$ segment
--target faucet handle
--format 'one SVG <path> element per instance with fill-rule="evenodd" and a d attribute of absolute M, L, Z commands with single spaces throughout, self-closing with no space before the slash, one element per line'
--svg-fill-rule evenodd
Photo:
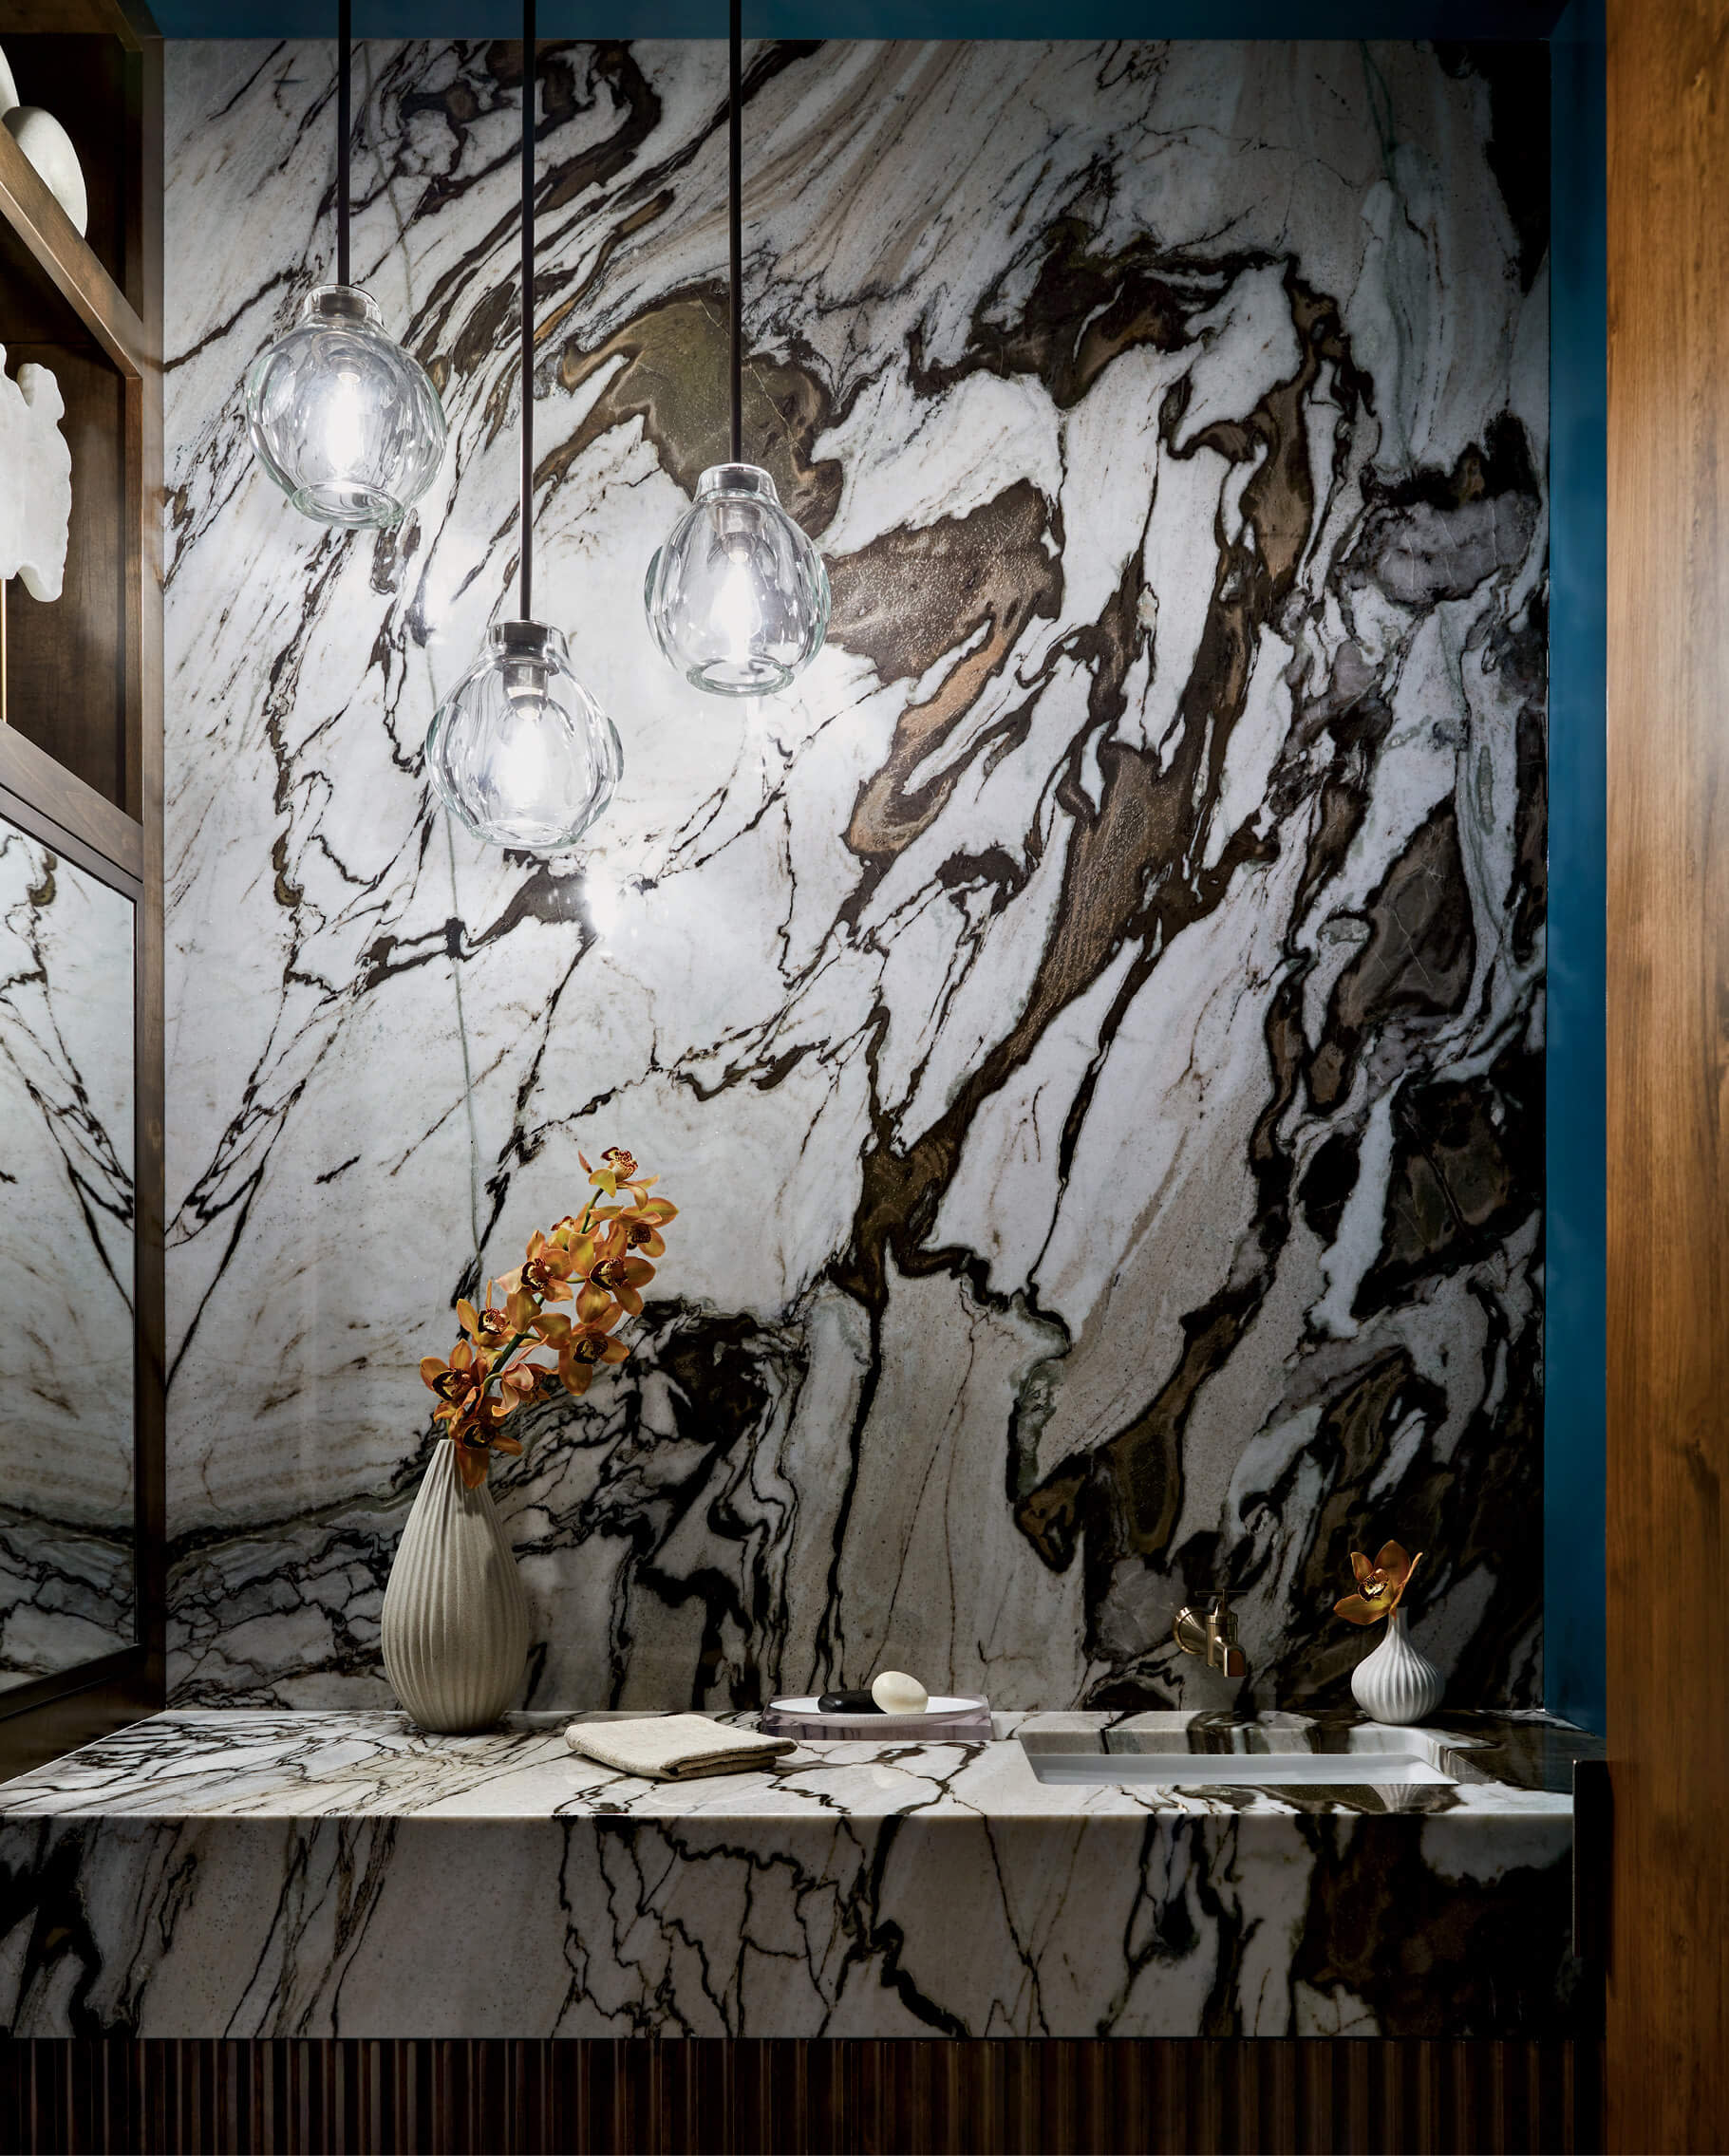
<path fill-rule="evenodd" d="M 1209 1667 L 1235 1678 L 1247 1675 L 1247 1659 L 1237 1642 L 1236 1623 L 1225 1591 L 1215 1594 L 1212 1610 L 1204 1620 L 1187 1605 L 1178 1611 L 1173 1624 L 1173 1636 L 1177 1646 L 1185 1653 L 1204 1659 Z"/>
<path fill-rule="evenodd" d="M 1239 1645 L 1236 1622 L 1226 1593 L 1221 1590 L 1215 1597 L 1212 1611 L 1208 1622 L 1208 1663 L 1228 1677 L 1240 1678 L 1247 1673 L 1247 1659 Z"/>

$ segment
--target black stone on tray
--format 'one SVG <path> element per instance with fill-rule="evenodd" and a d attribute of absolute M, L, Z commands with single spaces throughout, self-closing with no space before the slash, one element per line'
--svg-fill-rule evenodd
<path fill-rule="evenodd" d="M 869 1691 L 842 1690 L 823 1693 L 818 1699 L 818 1708 L 819 1713 L 851 1715 L 869 1714 L 881 1714 L 881 1710 Z"/>

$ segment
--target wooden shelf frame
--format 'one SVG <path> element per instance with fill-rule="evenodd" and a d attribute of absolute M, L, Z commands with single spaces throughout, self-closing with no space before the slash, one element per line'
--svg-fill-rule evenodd
<path fill-rule="evenodd" d="M 0 127 L 0 214 L 123 378 L 137 383 L 160 366 L 160 331 L 155 339 L 7 129 Z"/>
<path fill-rule="evenodd" d="M 0 127 L 0 223 L 15 236 L 14 260 L 34 266 L 116 375 L 121 392 L 122 663 L 117 686 L 125 734 L 123 803 L 111 799 L 11 724 L 0 726 L 0 806 L 76 857 L 96 854 L 136 889 L 135 1056 L 136 1061 L 135 1246 L 137 1315 L 136 1476 L 138 1491 L 137 1644 L 0 1696 L 0 1778 L 21 1772 L 160 1707 L 164 1697 L 165 1516 L 163 761 L 162 554 L 164 511 L 162 399 L 162 44 L 145 8 L 130 0 L 0 0 L 0 40 L 41 32 L 113 37 L 134 60 L 136 220 L 129 223 L 122 272 L 142 300 L 134 307 L 5 129 Z"/>

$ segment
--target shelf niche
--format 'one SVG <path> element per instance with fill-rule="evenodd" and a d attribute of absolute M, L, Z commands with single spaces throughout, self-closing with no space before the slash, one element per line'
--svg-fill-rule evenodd
<path fill-rule="evenodd" d="M 141 55 L 112 35 L 18 33 L 0 7 L 0 40 L 23 103 L 46 107 L 67 128 L 84 168 L 89 202 L 88 237 L 80 237 L 7 132 L 0 128 L 0 338 L 9 377 L 32 362 L 54 373 L 66 409 L 61 427 L 70 451 L 72 503 L 64 590 L 58 601 L 38 602 L 13 578 L 6 591 L 6 718 L 9 728 L 136 821 L 142 814 L 140 574 L 142 542 L 141 379 L 151 360 L 141 326 L 151 258 L 145 214 Z"/>

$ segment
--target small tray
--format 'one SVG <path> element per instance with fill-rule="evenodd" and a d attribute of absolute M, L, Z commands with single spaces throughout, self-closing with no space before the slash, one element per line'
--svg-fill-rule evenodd
<path fill-rule="evenodd" d="M 894 1741 L 989 1740 L 993 1734 L 987 1699 L 979 1697 L 932 1695 L 923 1714 L 839 1714 L 819 1712 L 816 1697 L 775 1698 L 761 1713 L 760 1723 L 762 1734 L 808 1740 Z"/>

